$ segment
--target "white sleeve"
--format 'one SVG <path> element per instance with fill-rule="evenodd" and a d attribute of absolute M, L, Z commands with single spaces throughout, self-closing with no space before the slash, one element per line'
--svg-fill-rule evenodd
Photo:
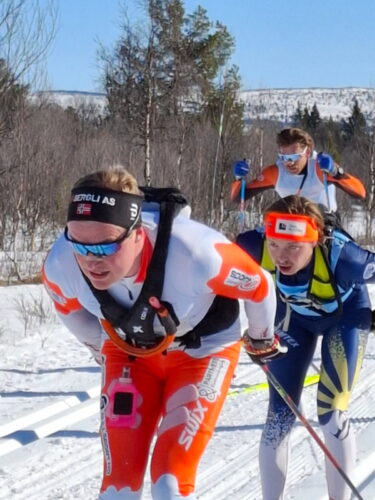
<path fill-rule="evenodd" d="M 70 314 L 63 314 L 57 311 L 57 314 L 60 320 L 73 335 L 90 350 L 93 356 L 98 363 L 100 363 L 100 353 L 102 337 L 102 329 L 98 318 L 86 310 L 81 308 L 80 310 L 71 312 Z"/>
<path fill-rule="evenodd" d="M 248 299 L 244 301 L 244 306 L 248 321 L 248 333 L 251 338 L 256 339 L 265 339 L 272 338 L 274 334 L 274 322 L 276 311 L 276 295 L 274 283 L 271 274 L 263 269 L 263 272 L 268 282 L 268 295 L 261 301 L 256 302 Z"/>

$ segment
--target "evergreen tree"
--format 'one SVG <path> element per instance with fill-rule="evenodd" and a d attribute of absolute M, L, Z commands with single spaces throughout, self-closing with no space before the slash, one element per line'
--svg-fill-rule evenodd
<path fill-rule="evenodd" d="M 367 135 L 367 127 L 366 120 L 361 110 L 357 99 L 355 99 L 352 109 L 352 112 L 348 120 L 343 120 L 343 124 L 342 129 L 345 143 L 348 143 L 354 140 L 359 139 Z"/>
<path fill-rule="evenodd" d="M 327 121 L 323 121 L 320 126 L 318 136 L 320 140 L 322 146 L 322 150 L 327 152 L 331 154 L 334 159 L 337 163 L 341 163 L 341 157 L 342 145 L 340 124 L 336 122 L 330 117 Z"/>
<path fill-rule="evenodd" d="M 302 128 L 303 118 L 303 112 L 301 106 L 301 104 L 298 100 L 298 104 L 295 112 L 293 116 L 292 114 L 292 126 L 295 127 Z"/>
<path fill-rule="evenodd" d="M 114 119 L 121 118 L 128 136 L 141 143 L 144 150 L 145 162 L 144 175 L 146 182 L 150 182 L 150 163 L 152 140 L 157 130 L 163 130 L 164 137 L 168 129 L 175 133 L 176 121 L 180 115 L 193 111 L 195 115 L 207 106 L 209 96 L 219 71 L 227 61 L 233 50 L 234 42 L 224 25 L 218 23 L 214 24 L 208 19 L 206 10 L 200 7 L 191 15 L 185 16 L 182 0 L 147 0 L 147 12 L 148 26 L 145 32 L 126 21 L 123 26 L 123 34 L 113 54 L 102 53 L 102 59 L 105 63 L 105 84 L 108 100 L 110 117 Z"/>
<path fill-rule="evenodd" d="M 227 177 L 232 175 L 232 170 L 227 166 L 232 164 L 233 158 L 238 158 L 238 151 L 243 151 L 241 141 L 244 130 L 244 103 L 239 102 L 237 97 L 241 84 L 238 68 L 235 66 L 229 69 L 225 75 L 224 84 L 212 89 L 208 102 L 207 113 L 209 120 L 217 128 L 218 137 L 213 170 L 211 177 L 210 210 L 210 225 L 216 224 L 219 228 L 224 219 L 224 207 L 227 196 L 228 188 Z M 214 206 L 219 200 L 219 213 L 214 213 Z"/>
<path fill-rule="evenodd" d="M 233 140 L 236 137 L 241 137 L 243 133 L 244 119 L 244 103 L 240 102 L 237 97 L 241 84 L 238 67 L 234 66 L 226 72 L 223 85 L 219 85 L 213 86 L 208 98 L 206 113 L 210 120 L 221 135 L 225 136 L 226 134 L 231 135 Z"/>
<path fill-rule="evenodd" d="M 314 134 L 318 128 L 322 121 L 316 103 L 314 103 L 314 104 L 308 118 L 308 122 L 307 127 L 308 131 Z"/>
<path fill-rule="evenodd" d="M 308 109 L 306 106 L 303 111 L 301 124 L 301 128 L 305 130 L 307 130 L 309 127 L 310 114 Z"/>
<path fill-rule="evenodd" d="M 313 134 L 318 128 L 322 121 L 316 103 L 314 103 L 311 113 L 306 105 L 302 111 L 300 102 L 298 102 L 298 105 L 292 119 L 293 126 L 301 128 Z"/>

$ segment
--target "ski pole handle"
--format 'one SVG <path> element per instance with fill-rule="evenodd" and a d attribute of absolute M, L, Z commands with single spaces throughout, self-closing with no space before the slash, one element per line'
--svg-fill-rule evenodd
<path fill-rule="evenodd" d="M 153 296 L 149 300 L 150 305 L 155 309 L 160 321 L 164 328 L 167 336 L 173 335 L 177 332 L 177 327 L 168 310 L 164 304 L 160 302 L 158 298 Z"/>

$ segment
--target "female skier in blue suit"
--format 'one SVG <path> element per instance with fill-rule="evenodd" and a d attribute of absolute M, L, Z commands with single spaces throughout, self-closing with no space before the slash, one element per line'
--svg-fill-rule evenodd
<path fill-rule="evenodd" d="M 269 368 L 294 401 L 299 404 L 305 376 L 317 344 L 318 337 L 322 335 L 321 352 L 321 369 L 317 397 L 318 418 L 327 446 L 347 475 L 353 476 L 355 464 L 355 439 L 347 414 L 350 397 L 359 375 L 371 322 L 371 306 L 365 283 L 375 283 L 375 254 L 364 249 L 336 230 L 327 238 L 324 231 L 324 221 L 317 205 L 304 198 L 293 195 L 279 200 L 267 209 L 264 218 L 264 228 L 243 233 L 238 236 L 237 243 L 274 276 L 278 296 L 277 329 L 284 347 L 275 340 L 272 344 L 268 341 L 254 340 L 245 335 L 245 348 L 252 359 L 257 362 L 271 361 Z M 296 417 L 275 390 L 271 386 L 267 418 L 260 443 L 260 465 L 264 500 L 281 500 L 286 479 L 289 435 Z M 326 476 L 330 500 L 349 500 L 350 489 L 330 462 L 326 460 Z"/>

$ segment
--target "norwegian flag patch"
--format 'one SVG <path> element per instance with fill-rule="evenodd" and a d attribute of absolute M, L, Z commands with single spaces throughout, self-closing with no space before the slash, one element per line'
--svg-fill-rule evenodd
<path fill-rule="evenodd" d="M 87 215 L 87 216 L 91 215 L 92 205 L 93 204 L 87 203 L 79 203 L 76 208 L 76 214 L 79 215 L 83 215 L 83 216 Z"/>

